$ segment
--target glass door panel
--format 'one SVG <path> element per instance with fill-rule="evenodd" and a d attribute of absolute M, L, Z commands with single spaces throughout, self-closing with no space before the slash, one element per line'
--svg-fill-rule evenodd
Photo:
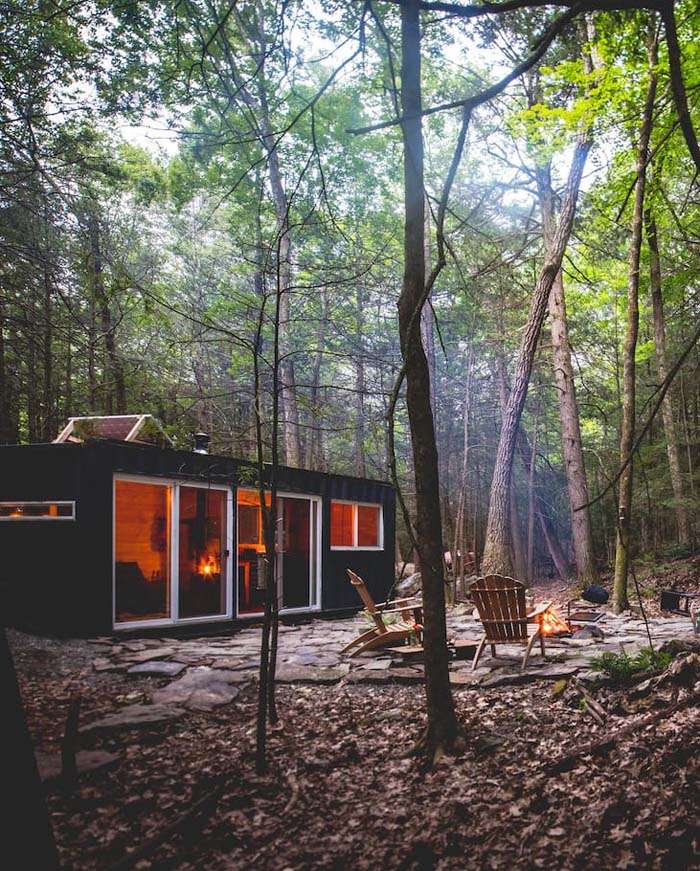
<path fill-rule="evenodd" d="M 262 513 L 258 491 L 238 490 L 237 497 L 237 540 L 238 614 L 256 614 L 264 611 L 265 591 L 259 588 L 258 577 L 258 562 L 265 554 Z M 269 496 L 266 495 L 266 501 L 269 506 Z"/>
<path fill-rule="evenodd" d="M 302 608 L 311 606 L 310 588 L 312 552 L 311 541 L 311 499 L 283 497 L 279 500 L 282 523 L 281 586 L 282 608 Z"/>
<path fill-rule="evenodd" d="M 179 619 L 187 618 L 226 614 L 226 526 L 226 493 L 220 490 L 180 485 L 179 490 L 178 556 L 178 585 Z"/>
<path fill-rule="evenodd" d="M 121 480 L 116 480 L 115 486 L 115 619 L 117 623 L 170 618 L 170 586 L 171 582 L 170 549 L 171 506 L 172 490 L 170 486 Z"/>

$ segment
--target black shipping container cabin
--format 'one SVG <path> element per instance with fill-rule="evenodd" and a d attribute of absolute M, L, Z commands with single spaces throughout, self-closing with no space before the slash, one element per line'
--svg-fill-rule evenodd
<path fill-rule="evenodd" d="M 74 442 L 0 447 L 0 585 L 5 624 L 63 635 L 86 635 L 160 627 L 230 624 L 260 617 L 264 593 L 259 582 L 264 547 L 255 468 L 250 463 L 226 457 L 107 439 L 90 439 Z M 394 578 L 395 492 L 384 482 L 282 467 L 278 480 L 278 580 L 282 614 L 332 614 L 362 607 L 346 575 L 349 567 L 364 578 L 376 599 L 384 600 Z"/>

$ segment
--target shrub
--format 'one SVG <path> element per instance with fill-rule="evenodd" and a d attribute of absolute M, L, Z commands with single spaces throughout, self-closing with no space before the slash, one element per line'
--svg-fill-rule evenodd
<path fill-rule="evenodd" d="M 673 658 L 670 653 L 655 651 L 651 648 L 647 647 L 641 649 L 638 653 L 630 655 L 625 652 L 618 654 L 611 652 L 606 652 L 591 659 L 591 666 L 594 670 L 605 673 L 614 682 L 623 683 L 627 682 L 636 675 L 650 672 L 667 667 Z"/>

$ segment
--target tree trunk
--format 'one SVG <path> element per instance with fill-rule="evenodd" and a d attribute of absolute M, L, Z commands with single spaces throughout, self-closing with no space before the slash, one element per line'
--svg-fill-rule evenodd
<path fill-rule="evenodd" d="M 0 297 L 0 444 L 7 444 L 11 443 L 12 427 L 10 413 L 11 402 L 10 395 L 10 382 L 7 376 L 7 372 L 4 331 L 4 312 L 2 299 Z"/>
<path fill-rule="evenodd" d="M 567 481 L 570 512 L 572 543 L 578 582 L 582 587 L 598 582 L 598 575 L 595 562 L 589 507 L 579 508 L 588 504 L 589 498 L 576 395 L 567 320 L 563 274 L 561 268 L 555 277 L 549 299 L 549 306 L 555 383 L 557 388 L 561 433 L 562 454 Z M 543 221 L 545 247 L 551 246 L 554 230 L 554 194 L 551 184 L 550 164 L 537 172 L 538 193 Z"/>
<path fill-rule="evenodd" d="M 48 250 L 43 253 L 45 260 L 43 271 L 44 292 L 43 307 L 43 405 L 42 435 L 44 441 L 51 441 L 56 435 L 56 428 L 54 410 L 53 379 L 53 335 L 52 312 L 52 297 L 53 291 L 51 283 L 51 276 L 46 261 L 49 255 Z"/>
<path fill-rule="evenodd" d="M 421 112 L 421 73 L 419 0 L 405 0 L 401 7 L 402 62 L 401 69 L 401 102 L 403 115 L 405 222 L 403 287 L 398 303 L 400 339 L 406 378 L 406 399 L 411 432 L 416 491 L 416 525 L 421 568 L 424 610 L 424 640 L 425 678 L 428 724 L 424 740 L 425 749 L 436 756 L 452 749 L 461 731 L 456 717 L 449 679 L 445 608 L 445 589 L 442 566 L 442 537 L 437 453 L 431 402 L 429 367 L 421 337 L 421 316 L 426 294 L 425 270 L 423 150 Z"/>
<path fill-rule="evenodd" d="M 102 334 L 106 355 L 106 361 L 109 365 L 112 384 L 110 384 L 105 373 L 105 389 L 104 404 L 106 413 L 111 414 L 115 408 L 114 400 L 116 400 L 116 414 L 126 414 L 126 396 L 124 375 L 121 361 L 116 348 L 115 331 L 104 281 L 103 265 L 100 241 L 100 232 L 98 222 L 95 215 L 91 213 L 88 218 L 88 224 L 93 275 L 93 286 L 95 300 L 99 309 Z"/>
<path fill-rule="evenodd" d="M 362 477 L 366 477 L 365 448 L 364 402 L 365 382 L 364 353 L 363 342 L 364 333 L 363 329 L 364 289 L 360 280 L 357 287 L 356 296 L 356 348 L 355 367 L 356 371 L 355 384 L 355 422 L 354 455 L 354 474 Z"/>
<path fill-rule="evenodd" d="M 650 265 L 650 282 L 656 355 L 659 381 L 663 382 L 668 374 L 666 350 L 665 321 L 662 293 L 662 280 L 657 228 L 654 216 L 650 208 L 645 213 L 646 234 Z M 684 500 L 682 475 L 678 449 L 678 443 L 670 393 L 666 393 L 661 407 L 670 475 L 674 498 L 678 538 L 680 544 L 689 545 L 691 538 Z"/>
<path fill-rule="evenodd" d="M 508 515 L 513 462 L 518 430 L 526 397 L 535 354 L 553 282 L 559 270 L 572 228 L 581 178 L 590 146 L 589 138 L 583 137 L 576 145 L 557 228 L 553 235 L 551 246 L 545 257 L 545 263 L 536 284 L 526 325 L 523 334 L 512 387 L 502 425 L 493 476 L 482 568 L 484 574 L 512 574 Z"/>
<path fill-rule="evenodd" d="M 280 381 L 280 406 L 286 464 L 295 467 L 302 467 L 302 456 L 296 388 L 295 370 L 290 339 L 290 291 L 292 276 L 288 205 L 279 163 L 279 158 L 269 118 L 269 113 L 264 85 L 260 84 L 261 127 L 268 156 L 269 179 L 273 197 L 277 222 L 277 259 L 278 281 L 280 288 L 279 311 Z"/>
<path fill-rule="evenodd" d="M 617 530 L 613 595 L 613 607 L 617 614 L 628 608 L 627 581 L 630 552 L 630 541 L 633 477 L 633 462 L 632 449 L 635 432 L 636 367 L 635 360 L 639 320 L 638 295 L 640 258 L 642 239 L 646 168 L 652 124 L 657 81 L 656 71 L 657 45 L 651 38 L 648 50 L 650 73 L 637 152 L 635 194 L 631 226 L 631 237 L 629 253 L 628 295 L 628 318 L 623 354 L 623 376 L 622 415 L 620 445 L 620 463 L 626 465 L 619 481 Z"/>

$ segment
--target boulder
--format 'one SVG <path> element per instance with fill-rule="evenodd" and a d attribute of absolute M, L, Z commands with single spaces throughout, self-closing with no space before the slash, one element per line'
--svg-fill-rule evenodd
<path fill-rule="evenodd" d="M 421 580 L 421 576 L 420 572 L 414 572 L 414 573 L 404 578 L 395 585 L 394 591 L 395 593 L 394 598 L 414 595 L 420 591 L 422 587 Z"/>

